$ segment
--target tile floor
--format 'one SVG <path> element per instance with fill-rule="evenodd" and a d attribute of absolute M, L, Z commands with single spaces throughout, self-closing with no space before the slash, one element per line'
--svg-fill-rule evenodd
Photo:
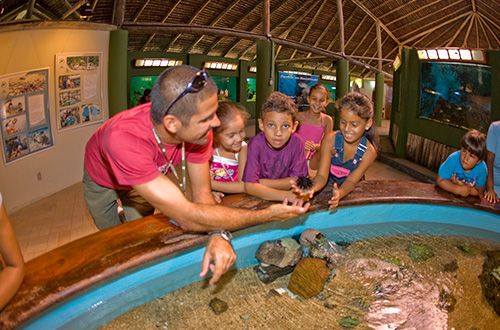
<path fill-rule="evenodd" d="M 81 183 L 77 183 L 15 212 L 9 215 L 26 261 L 64 244 L 95 232 L 96 228 L 85 205 L 83 197 L 83 187 Z M 416 180 L 411 177 L 387 165 L 377 161 L 370 167 L 365 176 L 367 180 Z M 387 134 L 388 128 L 387 121 L 379 129 L 380 134 Z"/>

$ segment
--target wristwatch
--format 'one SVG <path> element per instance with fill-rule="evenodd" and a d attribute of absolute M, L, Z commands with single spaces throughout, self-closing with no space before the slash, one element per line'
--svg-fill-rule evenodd
<path fill-rule="evenodd" d="M 217 235 L 224 239 L 225 240 L 229 242 L 230 242 L 233 237 L 233 236 L 230 231 L 224 230 L 217 230 L 209 232 L 209 236 Z"/>

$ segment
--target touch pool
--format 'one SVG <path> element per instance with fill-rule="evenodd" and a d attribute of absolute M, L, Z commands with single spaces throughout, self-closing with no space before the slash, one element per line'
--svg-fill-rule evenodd
<path fill-rule="evenodd" d="M 28 273 L 24 284 L 17 296 L 0 314 L 0 324 L 7 328 L 21 325 L 28 329 L 53 328 L 96 328 L 134 307 L 198 280 L 199 266 L 203 251 L 199 245 L 206 237 L 188 235 L 155 217 L 141 220 L 87 237 L 28 262 Z M 266 240 L 299 235 L 305 228 L 315 228 L 319 230 L 330 230 L 334 233 L 343 233 L 342 240 L 354 240 L 383 235 L 395 235 L 403 233 L 440 235 L 447 234 L 484 238 L 496 243 L 500 242 L 500 214 L 496 211 L 482 210 L 480 205 L 452 197 L 429 184 L 413 183 L 401 183 L 388 185 L 380 182 L 365 182 L 356 189 L 335 213 L 320 211 L 283 223 L 275 223 L 251 228 L 238 232 L 233 243 L 238 255 L 237 269 L 255 264 L 254 252 L 260 243 Z M 231 205 L 253 208 L 261 207 L 267 203 L 245 196 L 230 196 Z M 317 196 L 315 210 L 320 210 L 329 197 Z M 93 257 L 73 258 L 77 250 L 87 250 Z M 127 237 L 134 233 L 134 240 L 118 242 L 110 238 Z M 61 258 L 71 258 L 75 260 L 69 265 Z M 39 273 L 41 268 L 46 269 L 45 275 Z"/>

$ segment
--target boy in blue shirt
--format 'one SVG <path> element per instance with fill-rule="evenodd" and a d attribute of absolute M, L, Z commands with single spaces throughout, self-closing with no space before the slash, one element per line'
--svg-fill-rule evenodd
<path fill-rule="evenodd" d="M 461 143 L 461 149 L 452 153 L 440 166 L 436 181 L 441 188 L 450 192 L 465 197 L 470 196 L 480 196 L 484 193 L 487 175 L 487 167 L 483 160 L 486 152 L 485 144 L 486 138 L 484 134 L 476 130 L 471 130 L 463 136 Z"/>

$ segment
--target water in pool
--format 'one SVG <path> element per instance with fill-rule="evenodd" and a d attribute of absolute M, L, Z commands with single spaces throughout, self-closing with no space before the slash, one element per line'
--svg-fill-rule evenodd
<path fill-rule="evenodd" d="M 456 235 L 452 236 L 431 236 L 417 230 L 417 234 L 394 234 L 386 236 L 376 236 L 352 241 L 345 247 L 346 257 L 335 269 L 335 276 L 327 282 L 319 295 L 305 300 L 286 294 L 278 294 L 274 289 L 287 287 L 290 275 L 282 277 L 267 285 L 260 281 L 252 268 L 238 269 L 226 275 L 217 287 L 210 287 L 203 281 L 192 284 L 136 308 L 105 325 L 103 329 L 313 329 L 340 329 L 344 328 L 369 329 L 500 329 L 500 319 L 484 297 L 478 277 L 482 271 L 486 251 L 500 250 L 500 245 L 498 241 Z M 217 316 L 209 306 L 209 301 L 216 297 L 227 303 L 228 310 Z M 428 247 L 425 260 L 416 261 L 410 257 L 409 246 Z M 337 241 L 352 237 L 352 231 L 344 237 L 337 231 L 326 234 Z"/>

